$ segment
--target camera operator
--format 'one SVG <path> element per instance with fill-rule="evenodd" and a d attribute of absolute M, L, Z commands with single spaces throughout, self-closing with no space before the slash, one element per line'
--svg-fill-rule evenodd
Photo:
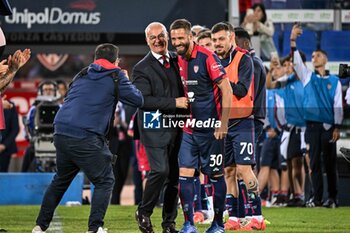
<path fill-rule="evenodd" d="M 339 129 L 343 119 L 342 95 L 341 84 L 337 76 L 331 75 L 326 72 L 325 66 L 327 62 L 327 55 L 325 51 L 321 50 L 317 50 L 312 53 L 312 63 L 315 69 L 315 72 L 310 71 L 303 63 L 299 52 L 296 47 L 296 38 L 302 34 L 301 26 L 296 23 L 293 27 L 290 38 L 291 47 L 293 54 L 293 62 L 296 73 L 303 83 L 304 89 L 304 116 L 307 126 L 305 136 L 306 142 L 310 144 L 310 158 L 311 174 L 314 191 L 314 197 L 312 206 L 321 206 L 323 198 L 323 188 L 322 165 L 322 160 L 327 174 L 328 192 L 328 199 L 322 206 L 332 208 L 338 207 L 337 199 L 338 189 L 336 160 L 336 141 L 339 139 L 340 133 Z M 321 152 L 323 152 L 323 161 L 321 158 Z"/>
<path fill-rule="evenodd" d="M 31 166 L 35 156 L 34 148 L 34 144 L 32 140 L 31 140 L 35 133 L 35 116 L 37 109 L 38 104 L 44 100 L 49 101 L 55 101 L 56 98 L 57 86 L 55 82 L 48 80 L 46 80 L 41 83 L 38 88 L 38 96 L 28 112 L 25 125 L 26 125 L 26 137 L 29 141 L 30 139 L 30 144 L 28 148 L 26 149 L 22 165 L 22 172 L 28 172 L 28 171 L 33 169 L 33 167 Z"/>

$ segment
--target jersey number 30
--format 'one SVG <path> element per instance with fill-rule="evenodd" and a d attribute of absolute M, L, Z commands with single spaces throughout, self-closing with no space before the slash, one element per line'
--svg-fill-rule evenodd
<path fill-rule="evenodd" d="M 221 166 L 223 161 L 223 155 L 221 154 L 215 155 L 217 154 L 211 154 L 210 157 L 210 167 L 212 167 Z"/>

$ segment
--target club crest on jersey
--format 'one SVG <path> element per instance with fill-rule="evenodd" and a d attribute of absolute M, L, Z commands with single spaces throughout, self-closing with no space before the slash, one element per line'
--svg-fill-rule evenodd
<path fill-rule="evenodd" d="M 331 90 L 332 86 L 331 84 L 327 84 L 327 89 L 330 90 Z"/>
<path fill-rule="evenodd" d="M 188 92 L 187 95 L 190 103 L 194 102 L 195 98 L 194 97 L 194 92 Z"/>
<path fill-rule="evenodd" d="M 195 73 L 197 73 L 199 70 L 199 66 L 197 65 L 196 64 L 193 68 Z"/>

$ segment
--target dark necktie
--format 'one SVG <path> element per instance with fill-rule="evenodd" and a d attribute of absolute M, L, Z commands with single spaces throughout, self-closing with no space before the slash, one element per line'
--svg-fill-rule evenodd
<path fill-rule="evenodd" d="M 170 63 L 168 61 L 166 56 L 164 54 L 162 57 L 163 62 L 163 66 L 168 69 L 169 67 L 170 69 Z"/>

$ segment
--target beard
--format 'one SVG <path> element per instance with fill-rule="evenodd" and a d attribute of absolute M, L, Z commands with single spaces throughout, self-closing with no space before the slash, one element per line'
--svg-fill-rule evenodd
<path fill-rule="evenodd" d="M 224 56 L 227 52 L 227 50 L 226 52 L 224 47 L 216 47 L 215 49 L 215 53 L 219 56 Z M 217 50 L 217 48 L 220 48 L 220 51 Z"/>
<path fill-rule="evenodd" d="M 178 54 L 182 56 L 186 54 L 189 48 L 190 44 L 189 42 L 185 44 L 181 44 L 175 47 Z M 180 46 L 184 48 L 183 50 L 178 49 L 179 46 L 180 48 Z"/>

